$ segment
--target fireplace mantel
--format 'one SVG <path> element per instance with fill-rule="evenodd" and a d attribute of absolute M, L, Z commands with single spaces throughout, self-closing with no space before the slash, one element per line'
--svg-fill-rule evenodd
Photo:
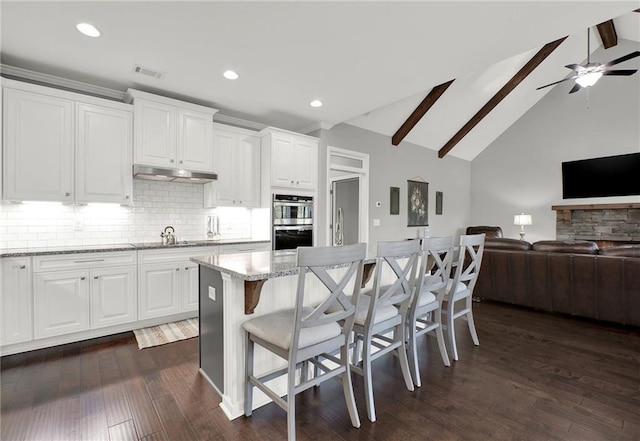
<path fill-rule="evenodd" d="M 563 212 L 563 219 L 565 223 L 571 222 L 571 212 L 574 210 L 601 210 L 624 209 L 635 209 L 640 208 L 640 203 L 616 203 L 612 204 L 593 204 L 571 205 L 553 205 L 550 209 Z"/>

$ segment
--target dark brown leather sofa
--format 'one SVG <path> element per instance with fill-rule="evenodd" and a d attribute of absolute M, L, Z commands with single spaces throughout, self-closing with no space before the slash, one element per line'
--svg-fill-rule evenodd
<path fill-rule="evenodd" d="M 623 245 L 599 249 L 594 241 L 541 241 L 533 244 L 515 239 L 486 238 L 482 266 L 474 292 L 477 297 L 530 307 L 546 311 L 562 313 L 640 327 L 640 244 Z"/>

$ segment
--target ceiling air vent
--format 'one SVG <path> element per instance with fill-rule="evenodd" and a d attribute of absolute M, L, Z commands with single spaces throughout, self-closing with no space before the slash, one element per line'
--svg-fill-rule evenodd
<path fill-rule="evenodd" d="M 166 74 L 167 73 L 158 71 L 138 65 L 134 65 L 133 71 L 136 73 L 143 75 L 152 77 L 158 79 L 164 79 L 164 78 Z"/>

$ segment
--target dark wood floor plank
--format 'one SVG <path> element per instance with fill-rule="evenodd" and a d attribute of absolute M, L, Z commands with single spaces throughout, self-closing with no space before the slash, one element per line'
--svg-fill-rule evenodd
<path fill-rule="evenodd" d="M 374 389 L 378 422 L 372 423 L 367 420 L 362 377 L 354 376 L 353 381 L 362 427 L 352 429 L 339 381 L 331 381 L 296 396 L 297 437 L 301 441 L 385 440 L 517 441 L 638 441 L 640 430 L 640 330 L 488 302 L 473 305 L 481 346 L 473 346 L 464 322 L 457 323 L 460 359 L 447 368 L 442 364 L 435 339 L 428 337 L 419 339 L 419 354 L 423 386 L 410 393 L 404 386 L 397 357 L 384 357 L 374 363 Z M 198 338 L 139 351 L 131 332 L 108 337 L 0 358 L 2 403 L 0 419 L 0 440 L 139 439 L 149 441 L 171 441 L 182 439 L 212 441 L 279 441 L 286 438 L 286 413 L 272 403 L 255 410 L 252 417 L 229 421 L 220 408 L 220 398 L 198 371 Z"/>
<path fill-rule="evenodd" d="M 168 394 L 152 401 L 159 416 L 168 439 L 175 441 L 195 441 L 197 438 L 185 416 L 183 415 L 173 397 Z"/>
<path fill-rule="evenodd" d="M 156 412 L 147 390 L 146 384 L 132 357 L 121 357 L 118 361 L 124 380 L 123 386 L 133 418 L 138 435 L 142 438 L 162 430 L 162 426 Z"/>
<path fill-rule="evenodd" d="M 78 427 L 76 433 L 77 439 L 84 441 L 109 441 L 109 431 L 106 420 L 106 416 L 104 412 L 97 412 L 99 413 L 94 413 L 84 416 L 78 420 Z"/>
<path fill-rule="evenodd" d="M 128 420 L 116 425 L 108 427 L 110 441 L 136 441 L 139 439 L 137 433 L 135 429 L 135 425 L 132 420 Z"/>

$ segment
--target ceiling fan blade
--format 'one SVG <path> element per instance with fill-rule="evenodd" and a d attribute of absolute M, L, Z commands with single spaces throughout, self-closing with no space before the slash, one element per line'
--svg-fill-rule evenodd
<path fill-rule="evenodd" d="M 631 69 L 629 70 L 606 70 L 602 72 L 603 75 L 624 76 L 628 76 L 632 75 L 637 72 L 637 69 Z"/>
<path fill-rule="evenodd" d="M 636 57 L 640 56 L 640 51 L 636 51 L 630 53 L 626 55 L 608 62 L 603 64 L 604 68 L 609 67 L 623 62 Z"/>
<path fill-rule="evenodd" d="M 569 91 L 569 94 L 574 93 L 578 91 L 582 88 L 578 83 L 576 83 L 573 88 Z"/>
<path fill-rule="evenodd" d="M 578 64 L 569 64 L 565 66 L 565 67 L 573 70 L 577 72 L 580 72 L 586 70 L 584 67 Z"/>
<path fill-rule="evenodd" d="M 536 88 L 536 90 L 539 90 L 565 81 L 577 78 L 577 74 L 576 76 L 569 77 L 561 80 Z"/>

